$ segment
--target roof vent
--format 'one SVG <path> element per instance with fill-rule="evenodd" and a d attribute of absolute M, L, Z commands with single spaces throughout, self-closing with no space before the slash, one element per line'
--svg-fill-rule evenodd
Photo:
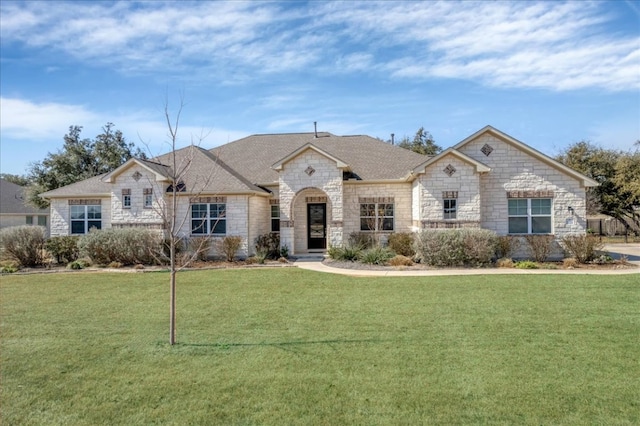
<path fill-rule="evenodd" d="M 394 138 L 395 134 L 393 133 L 391 133 L 391 144 L 394 145 L 395 145 L 394 140 Z"/>
<path fill-rule="evenodd" d="M 317 127 L 317 123 L 318 122 L 314 121 L 314 130 L 315 138 L 318 138 Z"/>

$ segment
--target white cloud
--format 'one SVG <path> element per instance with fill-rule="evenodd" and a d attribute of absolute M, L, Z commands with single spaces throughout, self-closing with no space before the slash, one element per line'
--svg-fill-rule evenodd
<path fill-rule="evenodd" d="M 77 125 L 92 124 L 97 121 L 97 115 L 80 105 L 69 105 L 51 102 L 45 103 L 35 103 L 27 100 L 1 97 L 0 102 L 0 131 L 3 139 L 12 139 L 49 142 L 53 137 L 61 140 L 63 135 L 67 132 L 70 125 Z"/>
<path fill-rule="evenodd" d="M 64 53 L 95 66 L 107 66 L 126 73 L 151 74 L 161 69 L 164 73 L 202 80 L 238 84 L 279 73 L 302 71 L 319 74 L 373 72 L 404 79 L 449 78 L 470 80 L 498 87 L 534 87 L 555 90 L 568 90 L 593 87 L 611 90 L 637 90 L 640 86 L 640 39 L 637 33 L 618 33 L 612 25 L 617 18 L 606 3 L 562 2 L 332 2 L 325 3 L 219 2 L 174 3 L 168 2 L 66 3 L 2 2 L 0 24 L 3 43 L 18 43 Z"/>

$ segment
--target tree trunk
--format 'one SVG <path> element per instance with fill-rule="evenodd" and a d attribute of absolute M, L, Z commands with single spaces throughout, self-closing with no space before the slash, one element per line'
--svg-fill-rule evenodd
<path fill-rule="evenodd" d="M 170 345 L 174 345 L 176 341 L 176 275 L 175 252 L 175 242 L 173 236 L 170 241 L 170 332 L 169 341 Z"/>

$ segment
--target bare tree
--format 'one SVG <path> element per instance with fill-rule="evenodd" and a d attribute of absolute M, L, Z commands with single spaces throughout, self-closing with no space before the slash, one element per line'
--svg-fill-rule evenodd
<path fill-rule="evenodd" d="M 213 179 L 216 167 L 211 167 L 204 175 L 200 175 L 190 170 L 197 155 L 208 155 L 211 161 L 217 162 L 217 158 L 210 153 L 203 153 L 199 146 L 207 135 L 200 135 L 197 139 L 192 136 L 190 146 L 177 150 L 178 132 L 184 102 L 182 98 L 174 119 L 171 118 L 168 101 L 165 102 L 164 116 L 168 130 L 170 153 L 162 157 L 163 161 L 157 165 L 165 167 L 164 174 L 168 181 L 168 188 L 153 194 L 155 201 L 154 209 L 162 220 L 168 252 L 170 277 L 170 324 L 169 341 L 170 345 L 174 345 L 176 341 L 176 281 L 177 273 L 199 257 L 211 247 L 212 235 L 205 232 L 202 237 L 195 238 L 196 244 L 185 258 L 178 259 L 178 249 L 183 242 L 181 231 L 190 220 L 189 207 L 184 215 L 179 215 L 179 201 L 182 196 L 199 197 Z M 204 226 L 210 218 L 205 217 L 200 226 Z"/>

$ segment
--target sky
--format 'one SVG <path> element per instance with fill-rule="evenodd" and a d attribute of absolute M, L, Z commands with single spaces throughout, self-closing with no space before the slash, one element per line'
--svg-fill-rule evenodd
<path fill-rule="evenodd" d="M 165 108 L 174 124 L 179 112 L 177 147 L 195 143 L 207 149 L 253 134 L 312 132 L 316 121 L 318 130 L 340 135 L 364 134 L 383 139 L 411 137 L 423 126 L 443 148 L 451 147 L 488 124 L 553 157 L 576 141 L 587 140 L 604 147 L 629 151 L 640 137 L 640 2 L 622 0 L 601 2 L 516 2 L 286 1 L 115 2 L 1 1 L 0 6 L 0 173 L 26 174 L 30 165 L 59 150 L 71 125 L 83 126 L 82 137 L 94 138 L 108 122 L 153 157 L 170 150 Z"/>

